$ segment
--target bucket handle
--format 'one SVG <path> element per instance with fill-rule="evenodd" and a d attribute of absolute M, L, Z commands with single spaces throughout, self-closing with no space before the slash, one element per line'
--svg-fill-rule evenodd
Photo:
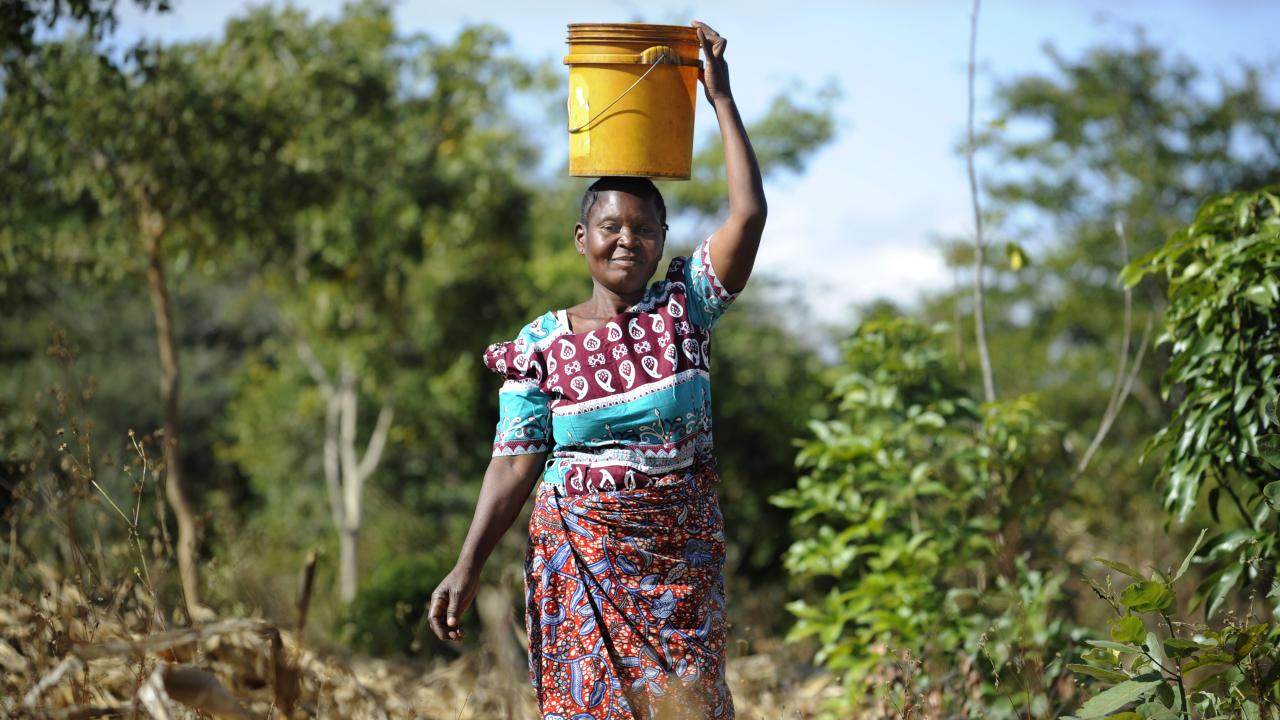
<path fill-rule="evenodd" d="M 647 64 L 651 67 L 634 83 L 616 99 L 585 123 L 575 128 L 570 126 L 568 130 L 570 134 L 579 132 L 591 125 L 644 80 L 653 69 L 662 64 L 698 67 L 700 71 L 702 67 L 701 59 L 681 57 L 674 49 L 667 46 L 653 46 L 636 55 L 621 54 L 569 55 L 564 57 L 564 64 Z"/>

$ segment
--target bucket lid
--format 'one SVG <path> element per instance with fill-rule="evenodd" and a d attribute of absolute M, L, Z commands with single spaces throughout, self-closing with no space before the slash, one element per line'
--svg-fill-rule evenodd
<path fill-rule="evenodd" d="M 658 45 L 689 44 L 698 45 L 696 29 L 690 26 L 629 23 L 582 23 L 568 25 L 567 44 L 578 42 L 584 43 L 601 42 L 643 42 Z"/>

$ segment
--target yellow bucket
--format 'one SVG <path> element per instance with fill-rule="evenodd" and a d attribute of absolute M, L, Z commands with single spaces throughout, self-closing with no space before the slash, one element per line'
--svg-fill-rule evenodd
<path fill-rule="evenodd" d="M 563 60 L 570 68 L 568 108 L 570 141 L 570 175 L 579 177 L 636 176 L 665 180 L 686 180 L 690 179 L 698 76 L 702 63 L 698 58 L 700 47 L 694 27 L 639 24 L 572 24 L 567 27 L 570 52 Z"/>

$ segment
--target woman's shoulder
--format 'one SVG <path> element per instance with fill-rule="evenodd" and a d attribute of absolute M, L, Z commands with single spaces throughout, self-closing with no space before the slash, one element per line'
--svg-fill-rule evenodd
<path fill-rule="evenodd" d="M 523 327 L 513 340 L 495 343 L 489 346 L 484 354 L 485 365 L 491 370 L 503 376 L 523 375 L 536 366 L 540 370 L 540 365 L 529 362 L 549 348 L 556 338 L 569 333 L 558 312 L 548 311 Z"/>

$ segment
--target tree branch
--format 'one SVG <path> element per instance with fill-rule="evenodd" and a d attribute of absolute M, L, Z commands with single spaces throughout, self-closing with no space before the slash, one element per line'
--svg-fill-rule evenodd
<path fill-rule="evenodd" d="M 968 70 L 968 101 L 967 138 L 965 152 L 975 226 L 975 277 L 974 282 L 976 342 L 981 368 L 985 398 L 987 402 L 995 402 L 996 394 L 992 369 L 985 328 L 985 311 L 984 278 L 985 252 L 978 187 L 974 165 L 974 130 L 976 43 L 977 23 L 979 12 L 980 0 L 974 0 L 972 12 Z"/>
<path fill-rule="evenodd" d="M 1039 544 L 1052 515 L 1060 506 L 1084 474 L 1101 443 L 1109 432 L 1119 412 L 1132 389 L 1141 365 L 1153 326 L 1153 317 L 1149 317 L 1135 361 L 1128 377 L 1123 379 L 1123 387 L 1114 406 L 1108 408 L 1090 446 L 1079 462 L 1075 472 L 1047 510 L 1032 540 L 1027 546 L 1028 552 Z M 1120 385 L 1122 378 L 1116 377 L 1116 387 Z"/>
<path fill-rule="evenodd" d="M 1126 285 L 1124 289 L 1124 325 L 1119 365 L 1111 394 L 1100 425 L 1084 455 L 1079 460 L 1075 473 L 1047 510 L 1031 542 L 1027 547 L 1028 551 L 1038 545 L 1046 529 L 1051 516 L 1060 506 L 1090 465 L 1092 459 L 1110 430 L 1119 412 L 1134 386 L 1153 327 L 1153 316 L 1149 316 L 1137 356 L 1131 369 L 1127 368 L 1128 355 L 1131 340 L 1132 302 L 1132 288 Z M 1127 239 L 1122 220 L 1116 219 L 1115 228 L 1120 244 L 1122 266 L 1128 265 L 1129 259 Z"/>
<path fill-rule="evenodd" d="M 326 400 L 332 398 L 334 389 L 325 369 L 313 352 L 309 344 L 301 335 L 296 335 L 296 347 L 299 357 L 307 367 L 313 378 L 320 387 Z"/>
<path fill-rule="evenodd" d="M 357 469 L 357 476 L 362 484 L 372 473 L 378 465 L 387 440 L 395 412 L 394 403 L 394 397 L 388 392 L 364 456 Z"/>

